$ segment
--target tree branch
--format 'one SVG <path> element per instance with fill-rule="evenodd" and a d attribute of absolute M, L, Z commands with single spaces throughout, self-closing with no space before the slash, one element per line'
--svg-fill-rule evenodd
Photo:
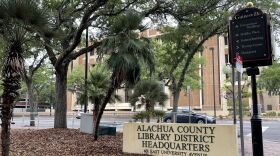
<path fill-rule="evenodd" d="M 57 60 L 56 64 L 60 64 L 64 62 L 65 58 L 77 47 L 81 40 L 81 37 L 83 32 L 88 26 L 88 20 L 93 13 L 99 8 L 107 3 L 108 0 L 96 0 L 94 5 L 93 5 L 86 10 L 83 17 L 82 18 L 80 24 L 75 33 L 73 38 L 73 42 L 69 45 L 67 49 L 64 49 L 64 50 L 59 56 L 57 59 Z"/>
<path fill-rule="evenodd" d="M 57 62 L 57 59 L 53 51 L 53 47 L 51 45 L 50 39 L 44 37 L 44 41 L 43 44 L 46 50 L 50 60 L 53 65 L 55 66 Z"/>
<path fill-rule="evenodd" d="M 225 87 L 228 93 L 229 91 L 232 95 L 233 92 L 231 88 L 226 85 L 225 86 Z"/>
<path fill-rule="evenodd" d="M 181 87 L 182 87 L 185 76 L 185 75 L 190 64 L 192 59 L 201 46 L 203 45 L 205 41 L 209 39 L 211 37 L 215 35 L 217 31 L 222 27 L 220 26 L 218 26 L 210 32 L 207 36 L 203 37 L 203 38 L 199 43 L 191 52 L 187 57 L 186 62 L 183 69 L 177 85 L 177 90 L 181 89 Z"/>
<path fill-rule="evenodd" d="M 102 13 L 101 11 L 101 15 L 108 16 L 115 16 L 123 12 L 133 4 L 137 2 L 139 0 L 134 0 L 132 1 L 127 3 L 126 6 L 125 6 L 117 11 L 114 12 L 114 9 L 111 10 L 110 13 Z"/>
<path fill-rule="evenodd" d="M 23 71 L 23 80 L 24 80 L 26 84 L 30 81 L 30 77 L 28 76 L 26 68 L 24 68 Z"/>
<path fill-rule="evenodd" d="M 73 54 L 69 55 L 68 59 L 69 57 L 68 61 L 69 59 L 70 61 L 75 59 L 81 55 L 94 50 L 95 49 L 102 44 L 101 43 L 101 42 L 96 41 L 96 42 L 88 47 L 83 48 L 78 51 L 75 53 L 71 53 Z"/>
<path fill-rule="evenodd" d="M 44 61 L 48 56 L 46 53 L 41 59 L 37 65 L 32 69 L 31 74 L 31 78 L 34 74 L 42 64 Z"/>

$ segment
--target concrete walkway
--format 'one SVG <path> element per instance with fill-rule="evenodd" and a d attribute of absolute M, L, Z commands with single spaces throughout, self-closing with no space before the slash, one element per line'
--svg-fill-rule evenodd
<path fill-rule="evenodd" d="M 280 154 L 280 144 L 279 142 L 275 142 L 269 141 L 264 140 L 263 142 L 264 152 L 264 156 L 279 156 Z M 251 156 L 253 155 L 252 150 L 252 143 L 251 139 L 247 138 L 244 139 L 245 156 Z M 240 143 L 239 145 L 239 152 L 241 156 L 240 147 Z"/>

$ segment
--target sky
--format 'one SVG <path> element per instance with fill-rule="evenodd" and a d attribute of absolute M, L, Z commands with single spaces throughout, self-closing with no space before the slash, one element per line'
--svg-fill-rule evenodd
<path fill-rule="evenodd" d="M 278 57 L 280 57 L 280 44 L 278 44 L 280 43 L 276 44 L 276 48 L 275 55 Z"/>

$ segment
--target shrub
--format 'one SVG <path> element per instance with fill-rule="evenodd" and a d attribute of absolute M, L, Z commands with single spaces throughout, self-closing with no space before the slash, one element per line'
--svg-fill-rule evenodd
<path fill-rule="evenodd" d="M 244 116 L 246 116 L 250 117 L 251 116 L 251 112 L 250 111 L 246 111 L 245 113 L 244 111 Z"/>
<path fill-rule="evenodd" d="M 277 113 L 273 111 L 274 112 L 268 112 L 263 116 L 273 117 L 277 116 Z"/>
<path fill-rule="evenodd" d="M 152 117 L 155 117 L 157 119 L 157 123 L 159 123 L 164 115 L 165 115 L 165 112 L 163 111 L 157 110 L 155 110 L 150 113 L 152 113 Z"/>
<path fill-rule="evenodd" d="M 136 121 L 140 120 L 142 123 L 147 116 L 148 115 L 147 112 L 140 112 L 136 114 L 133 116 L 134 121 L 135 120 Z"/>
<path fill-rule="evenodd" d="M 141 120 L 139 121 L 144 122 L 144 118 L 145 119 L 149 116 L 152 118 L 156 118 L 158 123 L 159 122 L 160 122 L 162 118 L 165 114 L 165 112 L 163 111 L 157 110 L 153 110 L 155 111 L 148 111 L 150 112 L 144 111 L 140 112 L 134 115 L 133 118 L 135 121 Z"/>

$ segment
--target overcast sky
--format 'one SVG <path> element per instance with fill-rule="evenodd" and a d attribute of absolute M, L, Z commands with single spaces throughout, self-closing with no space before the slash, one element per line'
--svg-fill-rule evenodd
<path fill-rule="evenodd" d="M 280 45 L 278 44 L 276 44 L 276 48 L 275 55 L 278 57 L 280 57 Z"/>

